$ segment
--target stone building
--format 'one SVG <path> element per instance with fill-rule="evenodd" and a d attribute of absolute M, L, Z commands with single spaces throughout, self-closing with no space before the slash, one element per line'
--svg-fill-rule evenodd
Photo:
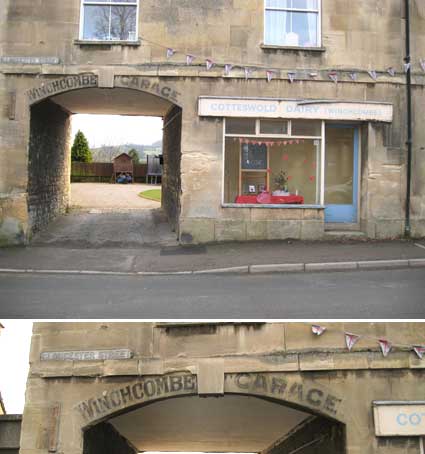
<path fill-rule="evenodd" d="M 133 0 L 102 2 L 95 0 L 70 0 L 66 2 L 3 0 L 0 12 L 0 244 L 24 243 L 67 207 L 69 196 L 70 117 L 74 113 L 98 113 L 161 116 L 164 122 L 164 148 L 163 207 L 181 243 L 237 240 L 297 238 L 308 239 L 323 238 L 325 230 L 359 230 L 372 239 L 402 236 L 404 230 L 406 194 L 406 79 L 403 65 L 405 20 L 402 0 L 180 0 L 160 2 Z M 422 127 L 425 105 L 424 91 L 425 75 L 420 63 L 425 45 L 425 14 L 422 0 L 412 0 L 411 5 L 413 112 L 413 163 L 411 209 L 411 235 L 425 236 L 425 131 Z"/>
<path fill-rule="evenodd" d="M 66 454 L 125 453 L 160 451 L 283 454 L 295 453 L 304 454 L 324 453 L 333 454 L 421 454 L 425 432 L 424 373 L 425 361 L 413 352 L 412 345 L 425 345 L 424 323 L 329 323 L 321 337 L 313 334 L 311 325 L 304 323 L 107 323 L 38 323 L 34 325 L 20 447 L 20 454 L 62 453 Z M 350 352 L 346 347 L 345 336 L 346 331 L 361 336 Z M 378 338 L 392 342 L 391 352 L 385 357 L 379 347 Z"/>

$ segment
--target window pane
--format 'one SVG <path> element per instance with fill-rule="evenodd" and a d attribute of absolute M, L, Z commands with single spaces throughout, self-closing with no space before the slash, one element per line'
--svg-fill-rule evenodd
<path fill-rule="evenodd" d="M 318 14 L 314 13 L 295 13 L 283 11 L 276 11 L 266 10 L 265 19 L 265 43 L 272 45 L 298 46 L 301 47 L 318 47 L 317 32 L 317 28 Z"/>
<path fill-rule="evenodd" d="M 301 120 L 292 120 L 292 136 L 321 136 L 321 121 Z"/>
<path fill-rule="evenodd" d="M 318 0 L 266 0 L 266 8 L 284 8 L 307 9 L 313 9 L 317 10 L 319 5 L 318 4 Z"/>
<path fill-rule="evenodd" d="M 255 125 L 256 121 L 255 119 L 237 118 L 227 118 L 226 121 L 226 133 L 231 134 L 247 134 L 251 135 L 255 134 Z"/>
<path fill-rule="evenodd" d="M 94 40 L 106 40 L 110 39 L 109 28 L 110 6 L 84 6 L 84 16 L 83 39 Z"/>
<path fill-rule="evenodd" d="M 266 0 L 266 8 L 268 7 L 287 8 L 291 7 L 292 0 Z"/>
<path fill-rule="evenodd" d="M 136 40 L 136 18 L 137 8 L 133 6 L 111 6 L 111 38 L 118 40 Z"/>
<path fill-rule="evenodd" d="M 137 4 L 137 0 L 84 0 L 84 3 L 124 3 Z"/>
<path fill-rule="evenodd" d="M 287 121 L 277 120 L 260 120 L 260 133 L 263 134 L 287 134 L 288 132 L 288 123 Z"/>

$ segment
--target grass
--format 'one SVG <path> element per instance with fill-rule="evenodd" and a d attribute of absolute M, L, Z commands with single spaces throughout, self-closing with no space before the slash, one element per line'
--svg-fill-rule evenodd
<path fill-rule="evenodd" d="M 143 198 L 154 201 L 161 202 L 161 189 L 150 189 L 152 190 L 147 190 L 140 193 L 138 195 Z"/>

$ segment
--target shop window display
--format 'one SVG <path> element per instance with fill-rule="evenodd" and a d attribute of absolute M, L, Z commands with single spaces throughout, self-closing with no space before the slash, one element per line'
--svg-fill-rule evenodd
<path fill-rule="evenodd" d="M 291 121 L 273 120 L 256 120 L 256 135 L 247 134 L 243 135 L 236 135 L 228 131 L 233 131 L 233 119 L 226 119 L 226 126 L 224 178 L 224 203 L 295 204 L 316 205 L 320 203 L 320 169 L 321 143 L 321 122 L 310 122 L 303 125 L 304 131 L 318 136 L 294 135 L 292 128 Z"/>

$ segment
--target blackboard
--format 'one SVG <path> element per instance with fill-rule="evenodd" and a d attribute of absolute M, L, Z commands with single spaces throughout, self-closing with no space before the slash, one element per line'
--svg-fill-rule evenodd
<path fill-rule="evenodd" d="M 267 170 L 267 146 L 264 144 L 261 145 L 257 144 L 242 144 L 241 163 L 241 169 L 247 169 L 258 170 L 256 169 Z"/>

